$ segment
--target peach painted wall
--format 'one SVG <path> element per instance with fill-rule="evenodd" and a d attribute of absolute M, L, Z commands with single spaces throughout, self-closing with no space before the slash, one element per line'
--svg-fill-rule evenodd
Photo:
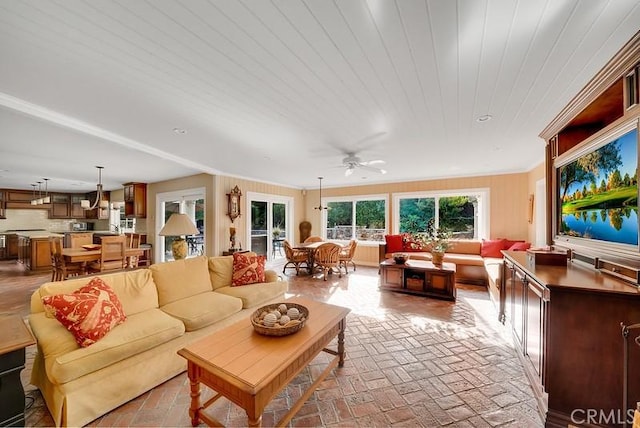
<path fill-rule="evenodd" d="M 227 214 L 227 194 L 237 185 L 242 192 L 241 203 L 241 216 L 235 219 L 233 226 L 236 228 L 236 239 L 242 244 L 243 248 L 247 248 L 248 242 L 247 231 L 247 212 L 249 208 L 247 204 L 247 193 L 250 192 L 289 197 L 294 198 L 294 217 L 291 223 L 294 234 L 294 240 L 297 241 L 299 236 L 298 225 L 303 220 L 305 208 L 303 202 L 303 198 L 301 190 L 277 185 L 259 182 L 227 176 L 217 176 L 216 189 L 216 212 L 218 217 L 218 221 L 214 230 L 217 249 L 216 254 L 219 255 L 225 250 L 229 248 L 229 229 L 232 225 L 231 221 Z"/>
<path fill-rule="evenodd" d="M 389 218 L 390 224 L 393 224 L 393 193 L 483 188 L 489 189 L 490 203 L 490 238 L 507 237 L 511 239 L 520 239 L 527 240 L 529 236 L 529 226 L 527 220 L 528 199 L 529 191 L 529 174 L 525 173 L 418 181 L 335 188 L 323 188 L 323 197 L 338 196 L 348 196 L 374 194 L 386 194 L 390 204 Z M 312 208 L 319 204 L 319 193 L 317 189 L 308 191 L 305 202 L 306 206 L 307 219 L 312 223 L 312 234 L 318 234 L 321 230 L 319 211 Z M 358 263 L 370 265 L 375 265 L 378 261 L 378 246 L 358 246 L 355 258 Z"/>
<path fill-rule="evenodd" d="M 528 195 L 535 195 L 536 189 L 536 182 L 542 179 L 545 179 L 545 166 L 544 162 L 537 166 L 528 173 Z M 536 228 L 538 224 L 542 219 L 538 219 L 534 213 L 532 223 L 528 225 L 528 241 L 534 243 L 536 239 Z M 544 195 L 536 195 L 536 198 L 541 196 L 546 198 L 546 194 Z M 535 205 L 534 210 L 535 212 Z"/>
<path fill-rule="evenodd" d="M 246 247 L 247 243 L 246 228 L 247 192 L 252 192 L 290 197 L 294 199 L 294 242 L 299 240 L 298 224 L 305 219 L 312 223 L 312 235 L 321 231 L 319 211 L 312 209 L 319 204 L 319 195 L 317 189 L 307 191 L 304 197 L 302 190 L 227 176 L 215 176 L 207 174 L 200 174 L 189 177 L 149 184 L 146 228 L 148 232 L 148 239 L 155 245 L 155 200 L 158 193 L 201 187 L 206 188 L 207 200 L 205 211 L 207 226 L 205 240 L 208 255 L 219 255 L 229 247 L 229 228 L 232 224 L 227 214 L 227 200 L 226 195 L 236 184 L 242 190 L 242 215 L 233 222 L 237 232 L 237 239 Z M 535 181 L 543 176 L 543 165 L 527 173 L 419 181 L 333 188 L 323 188 L 323 196 L 348 196 L 374 194 L 387 194 L 391 206 L 394 193 L 481 188 L 489 188 L 490 200 L 490 238 L 503 237 L 529 240 L 533 229 L 527 222 L 528 196 L 535 188 Z M 378 247 L 360 245 L 356 253 L 357 263 L 375 265 L 378 259 Z M 390 216 L 394 209 L 390 206 Z M 391 217 L 390 224 L 394 224 Z"/>

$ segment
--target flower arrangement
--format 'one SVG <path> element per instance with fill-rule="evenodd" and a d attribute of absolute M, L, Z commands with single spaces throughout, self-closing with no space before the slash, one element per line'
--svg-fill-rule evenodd
<path fill-rule="evenodd" d="M 422 245 L 423 248 L 429 248 L 432 253 L 444 253 L 449 248 L 451 244 L 450 240 L 452 235 L 449 230 L 442 228 L 436 228 L 434 219 L 430 219 L 427 225 L 427 231 L 424 233 L 419 233 L 414 236 L 414 240 Z"/>

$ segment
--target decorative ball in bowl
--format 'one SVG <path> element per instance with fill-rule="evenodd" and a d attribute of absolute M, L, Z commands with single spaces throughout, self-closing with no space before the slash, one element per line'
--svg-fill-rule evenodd
<path fill-rule="evenodd" d="M 270 336 L 283 336 L 295 333 L 304 327 L 305 323 L 309 316 L 309 311 L 305 306 L 289 302 L 284 303 L 276 303 L 264 306 L 256 310 L 251 316 L 251 321 L 255 331 L 260 334 Z"/>
<path fill-rule="evenodd" d="M 393 255 L 392 255 L 395 262 L 395 263 L 399 264 L 403 264 L 409 259 L 409 255 L 406 253 L 393 253 Z"/>

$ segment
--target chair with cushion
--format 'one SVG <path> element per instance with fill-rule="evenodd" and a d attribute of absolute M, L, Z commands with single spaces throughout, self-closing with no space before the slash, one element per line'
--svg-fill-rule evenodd
<path fill-rule="evenodd" d="M 339 254 L 342 247 L 334 243 L 328 242 L 321 245 L 316 249 L 314 259 L 315 265 L 323 270 L 323 277 L 326 282 L 327 278 L 327 274 L 336 270 L 341 278 L 341 271 L 339 267 Z"/>
<path fill-rule="evenodd" d="M 89 245 L 93 244 L 93 233 L 86 233 L 72 233 L 69 235 L 70 243 L 70 248 L 79 248 L 85 245 Z"/>
<path fill-rule="evenodd" d="M 86 262 L 71 263 L 67 263 L 62 255 L 62 237 L 49 237 L 52 265 L 52 281 L 61 281 L 65 280 L 71 276 L 82 275 L 86 273 Z"/>
<path fill-rule="evenodd" d="M 90 272 L 101 272 L 115 270 L 121 270 L 127 267 L 127 262 L 125 250 L 126 244 L 124 235 L 118 236 L 108 236 L 102 237 L 101 250 L 101 256 L 98 261 L 92 262 L 88 265 Z"/>
<path fill-rule="evenodd" d="M 339 256 L 339 263 L 342 268 L 343 266 L 345 270 L 345 274 L 348 274 L 348 265 L 350 262 L 353 266 L 355 272 L 356 266 L 353 259 L 357 245 L 357 240 L 352 239 L 349 244 L 340 251 Z"/>
<path fill-rule="evenodd" d="M 308 257 L 307 252 L 293 249 L 288 241 L 284 239 L 283 246 L 285 251 L 285 255 L 287 259 L 287 263 L 283 266 L 283 275 L 288 267 L 289 268 L 294 267 L 296 271 L 296 275 L 298 275 L 300 267 L 303 263 L 308 269 Z"/>
<path fill-rule="evenodd" d="M 304 240 L 304 243 L 312 243 L 317 242 L 321 242 L 324 240 L 319 236 L 310 236 Z"/>

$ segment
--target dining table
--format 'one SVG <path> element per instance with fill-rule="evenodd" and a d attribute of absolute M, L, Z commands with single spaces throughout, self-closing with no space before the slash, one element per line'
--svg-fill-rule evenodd
<path fill-rule="evenodd" d="M 327 243 L 329 241 L 319 241 L 317 242 L 299 243 L 294 245 L 292 248 L 296 250 L 304 251 L 307 253 L 308 271 L 312 275 L 314 270 L 315 264 L 315 253 L 318 248 L 323 244 Z M 344 247 L 341 243 L 335 243 L 340 246 Z"/>
<path fill-rule="evenodd" d="M 66 263 L 84 262 L 88 262 L 100 260 L 101 256 L 101 248 L 94 249 L 74 248 L 63 248 L 61 253 Z M 137 248 L 125 248 L 125 255 L 128 257 L 139 257 L 143 255 L 147 248 L 135 247 Z"/>

